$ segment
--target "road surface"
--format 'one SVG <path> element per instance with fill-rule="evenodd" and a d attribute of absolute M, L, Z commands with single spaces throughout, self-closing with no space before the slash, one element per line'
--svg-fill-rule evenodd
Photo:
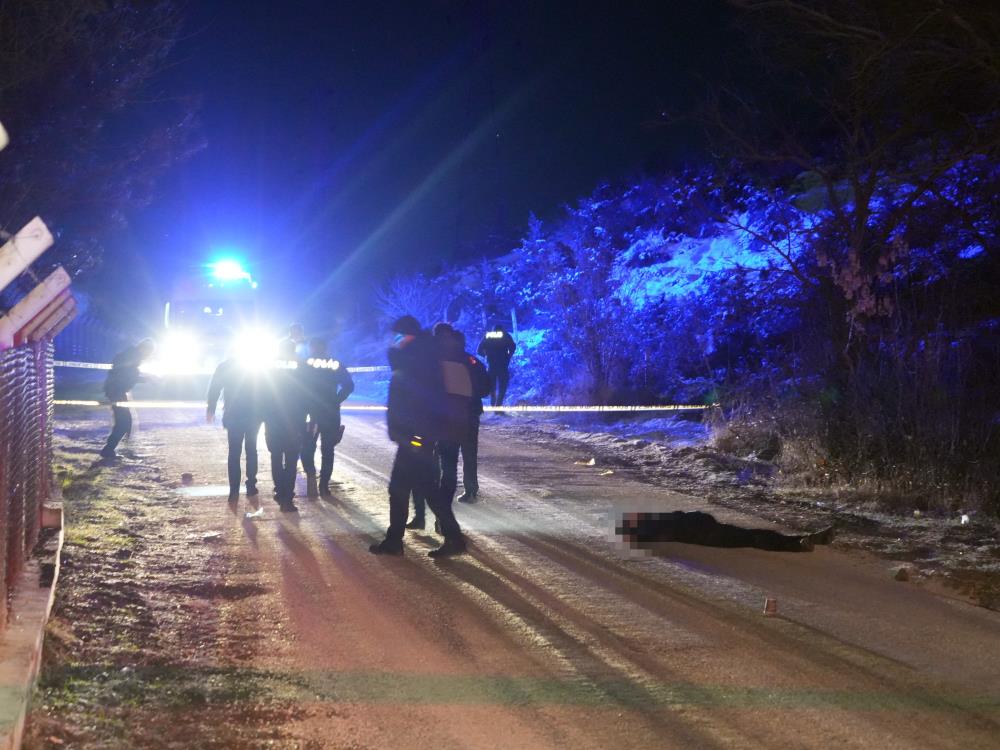
<path fill-rule="evenodd" d="M 131 446 L 138 457 L 102 472 L 124 472 L 134 463 L 154 465 L 173 500 L 168 513 L 185 520 L 185 533 L 213 549 L 204 576 L 212 591 L 191 583 L 170 593 L 172 605 L 189 612 L 199 634 L 153 660 L 164 669 L 220 671 L 257 686 L 249 701 L 290 700 L 303 710 L 271 721 L 275 746 L 383 748 L 731 748 L 762 747 L 995 748 L 1000 746 L 1000 615 L 893 579 L 885 562 L 825 547 L 807 555 L 665 544 L 656 556 L 627 549 L 614 536 L 615 516 L 623 511 L 705 509 L 730 522 L 762 523 L 644 483 L 626 470 L 576 464 L 587 458 L 554 441 L 543 443 L 519 436 L 513 417 L 486 417 L 481 435 L 481 504 L 455 506 L 472 545 L 467 556 L 433 562 L 425 553 L 441 542 L 432 532 L 408 532 L 404 558 L 373 557 L 367 545 L 380 539 L 388 520 L 386 485 L 392 454 L 380 415 L 347 418 L 346 438 L 336 454 L 334 498 L 298 499 L 299 515 L 281 515 L 271 499 L 267 452 L 261 439 L 261 517 L 246 518 L 256 508 L 242 496 L 236 509 L 226 503 L 225 434 L 188 416 L 148 411 Z M 104 414 L 73 411 L 69 418 L 81 443 L 98 444 Z M 762 616 L 764 596 L 778 599 L 778 616 Z M 194 486 L 175 486 L 184 471 L 194 474 Z"/>

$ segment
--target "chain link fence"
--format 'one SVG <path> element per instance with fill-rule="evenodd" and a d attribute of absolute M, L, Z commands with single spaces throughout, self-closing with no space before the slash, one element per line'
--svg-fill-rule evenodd
<path fill-rule="evenodd" d="M 53 396 L 54 390 L 52 343 L 44 342 L 0 351 L 0 567 L 0 630 L 6 624 L 9 595 L 14 581 L 37 539 L 41 521 L 41 507 L 50 495 L 51 485 Z"/>

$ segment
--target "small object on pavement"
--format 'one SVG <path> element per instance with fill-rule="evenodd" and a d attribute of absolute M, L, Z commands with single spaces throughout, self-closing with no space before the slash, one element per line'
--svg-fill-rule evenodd
<path fill-rule="evenodd" d="M 264 513 L 263 507 L 257 509 L 257 510 L 253 512 L 245 512 L 245 518 L 250 519 L 263 517 Z"/>
<path fill-rule="evenodd" d="M 596 466 L 596 459 L 592 457 L 587 461 L 575 461 L 573 465 L 588 466 Z"/>
<path fill-rule="evenodd" d="M 960 518 L 960 521 L 961 525 L 967 525 L 971 522 L 970 515 L 968 514 L 962 514 Z"/>
<path fill-rule="evenodd" d="M 894 576 L 895 580 L 903 582 L 909 581 L 911 576 L 909 567 L 904 566 L 897 569 Z"/>
<path fill-rule="evenodd" d="M 181 481 L 182 485 L 187 486 L 191 486 L 194 482 L 194 478 L 192 473 L 188 472 L 184 472 L 181 476 Z"/>
<path fill-rule="evenodd" d="M 922 512 L 918 509 L 913 510 L 913 517 L 918 519 L 922 516 Z"/>
<path fill-rule="evenodd" d="M 614 474 L 614 470 L 608 469 L 599 473 L 599 476 L 610 476 Z"/>
<path fill-rule="evenodd" d="M 777 598 L 765 597 L 762 615 L 767 616 L 775 616 L 777 613 Z"/>
<path fill-rule="evenodd" d="M 217 541 L 221 539 L 222 535 L 221 532 L 207 532 L 202 536 L 202 540 L 205 542 Z"/>

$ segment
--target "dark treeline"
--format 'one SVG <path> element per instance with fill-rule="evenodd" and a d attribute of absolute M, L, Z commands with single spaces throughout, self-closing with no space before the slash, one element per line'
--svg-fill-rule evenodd
<path fill-rule="evenodd" d="M 517 319 L 520 346 L 513 395 L 529 402 L 555 398 L 564 402 L 720 401 L 727 421 L 719 442 L 744 453 L 775 454 L 788 470 L 890 490 L 919 505 L 973 507 L 1000 512 L 1000 393 L 994 384 L 1000 361 L 997 236 L 1000 130 L 1000 10 L 990 4 L 881 0 L 874 2 L 739 2 L 750 47 L 758 51 L 727 84 L 719 84 L 697 114 L 720 157 L 710 167 L 601 187 L 554 218 L 531 221 L 522 242 L 506 256 L 430 277 L 396 279 L 383 295 L 383 312 L 391 316 L 401 306 L 427 320 L 448 318 L 475 336 L 493 322 Z"/>

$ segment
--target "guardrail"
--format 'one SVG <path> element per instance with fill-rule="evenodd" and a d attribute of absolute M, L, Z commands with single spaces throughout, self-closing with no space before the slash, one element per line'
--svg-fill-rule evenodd
<path fill-rule="evenodd" d="M 0 629 L 6 624 L 8 595 L 13 582 L 36 542 L 41 524 L 42 506 L 51 493 L 52 422 L 54 400 L 53 351 L 51 342 L 38 342 L 0 351 L 0 595 Z"/>

